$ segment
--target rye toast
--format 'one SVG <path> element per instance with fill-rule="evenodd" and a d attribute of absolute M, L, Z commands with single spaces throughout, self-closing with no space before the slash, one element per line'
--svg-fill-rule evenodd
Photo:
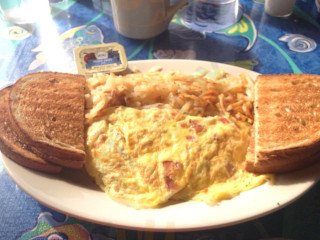
<path fill-rule="evenodd" d="M 9 116 L 9 110 L 8 99 L 10 91 L 10 87 L 0 90 L 0 93 L 0 145 L 0 149 L 3 154 L 12 160 L 23 166 L 33 169 L 46 172 L 53 173 L 58 173 L 62 168 L 59 166 L 46 161 L 38 156 L 25 144 L 19 138 L 13 129 L 11 123 Z"/>
<path fill-rule="evenodd" d="M 26 75 L 19 79 L 12 87 L 9 97 L 9 105 L 11 121 L 14 129 L 22 140 L 30 146 L 32 146 L 37 155 L 52 163 L 67 167 L 78 168 L 82 167 L 85 161 L 84 132 L 84 114 L 85 102 L 84 98 L 85 78 L 80 75 L 62 73 L 44 72 L 39 72 Z"/>

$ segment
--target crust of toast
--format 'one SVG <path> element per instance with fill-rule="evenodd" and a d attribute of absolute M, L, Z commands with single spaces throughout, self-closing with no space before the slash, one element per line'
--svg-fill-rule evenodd
<path fill-rule="evenodd" d="M 309 74 L 280 74 L 276 75 L 259 75 L 255 84 L 255 144 L 254 160 L 247 160 L 247 170 L 261 173 L 286 172 L 300 169 L 320 159 L 320 105 L 319 101 L 320 95 L 320 76 Z"/>
<path fill-rule="evenodd" d="M 304 167 L 310 165 L 314 162 L 320 159 L 320 149 L 318 148 L 311 149 L 311 151 L 304 152 L 304 154 L 298 153 L 300 154 L 292 154 L 283 152 L 282 154 L 276 151 L 272 154 L 271 152 L 269 155 L 261 155 L 256 158 L 255 155 L 255 136 L 253 130 L 250 140 L 246 156 L 245 167 L 247 171 L 253 172 L 261 174 L 270 173 L 280 173 L 293 171 Z M 255 162 L 255 159 L 259 159 L 258 162 Z"/>
<path fill-rule="evenodd" d="M 10 159 L 14 161 L 23 166 L 33 169 L 45 172 L 54 173 L 60 172 L 62 168 L 58 165 L 52 164 L 39 157 L 30 150 L 27 145 L 22 142 L 17 135 L 13 129 L 11 123 L 9 116 L 9 110 L 8 99 L 10 91 L 10 88 L 6 88 L 0 91 L 0 145 L 0 149 L 2 153 Z"/>
<path fill-rule="evenodd" d="M 254 125 L 251 130 L 251 134 L 249 140 L 249 142 L 245 159 L 245 166 L 246 170 L 253 172 L 255 169 L 254 170 L 255 153 L 255 140 Z"/>
<path fill-rule="evenodd" d="M 18 80 L 13 86 L 9 96 L 9 105 L 11 121 L 14 129 L 22 140 L 26 143 L 42 158 L 53 163 L 66 167 L 79 168 L 83 166 L 85 159 L 84 136 L 84 111 L 85 103 L 84 96 L 85 80 L 84 76 L 64 73 L 43 72 L 26 75 Z"/>

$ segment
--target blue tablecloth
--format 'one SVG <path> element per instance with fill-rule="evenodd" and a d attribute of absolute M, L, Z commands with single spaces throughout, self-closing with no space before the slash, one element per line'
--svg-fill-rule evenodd
<path fill-rule="evenodd" d="M 118 34 L 114 28 L 110 3 L 108 0 L 77 1 L 71 0 L 50 0 L 52 21 L 23 25 L 17 25 L 0 20 L 0 88 L 10 84 L 27 73 L 43 71 L 77 72 L 72 50 L 77 46 L 113 42 L 117 42 L 125 46 L 128 60 L 149 59 L 197 59 L 231 64 L 262 73 L 309 73 L 320 74 L 320 16 L 314 0 L 297 0 L 293 14 L 286 18 L 269 17 L 264 11 L 264 0 L 241 0 L 241 20 L 228 28 L 213 31 L 210 24 L 198 25 L 188 19 L 188 9 L 193 3 L 189 1 L 174 17 L 167 31 L 157 37 L 146 40 L 132 40 Z M 223 228 L 190 232 L 172 232 L 168 233 L 135 231 L 99 225 L 70 217 L 48 208 L 33 199 L 21 190 L 6 173 L 0 160 L 0 239 L 52 239 L 45 234 L 54 231 L 60 232 L 60 239 L 90 239 L 94 240 L 111 239 L 164 239 L 168 240 L 181 239 L 243 240 L 273 238 L 304 239 L 320 239 L 320 183 L 316 185 L 302 197 L 283 209 L 263 217 L 245 223 Z"/>

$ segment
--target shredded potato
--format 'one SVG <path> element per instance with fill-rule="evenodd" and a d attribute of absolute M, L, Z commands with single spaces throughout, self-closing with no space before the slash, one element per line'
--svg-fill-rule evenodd
<path fill-rule="evenodd" d="M 137 71 L 125 75 L 105 74 L 99 73 L 88 79 L 87 82 L 86 96 L 87 108 L 86 119 L 88 124 L 103 116 L 112 108 L 123 105 L 124 106 L 139 108 L 148 108 L 149 105 L 158 104 L 162 104 L 169 108 L 180 109 L 176 117 L 178 120 L 182 115 L 205 116 L 226 115 L 236 122 L 239 121 L 253 124 L 253 110 L 252 97 L 253 81 L 245 73 L 238 76 L 233 76 L 224 72 L 216 74 L 214 78 L 208 76 L 206 71 L 191 75 L 187 75 L 177 71 L 162 73 L 160 67 L 154 67 L 150 72 L 142 73 Z"/>

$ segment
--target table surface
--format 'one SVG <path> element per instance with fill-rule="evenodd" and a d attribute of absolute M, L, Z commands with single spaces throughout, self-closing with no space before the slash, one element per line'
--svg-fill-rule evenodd
<path fill-rule="evenodd" d="M 193 4 L 187 5 L 175 15 L 166 32 L 154 38 L 146 40 L 134 40 L 121 36 L 114 28 L 110 3 L 108 0 L 77 1 L 71 0 L 50 0 L 50 21 L 41 21 L 33 24 L 17 25 L 0 20 L 0 88 L 11 84 L 25 74 L 40 71 L 55 71 L 75 73 L 77 71 L 73 57 L 73 50 L 76 46 L 115 42 L 122 44 L 125 48 L 128 60 L 153 59 L 195 59 L 232 64 L 264 74 L 273 73 L 305 73 L 320 74 L 320 50 L 318 46 L 320 39 L 320 15 L 313 0 L 297 0 L 293 14 L 286 18 L 276 18 L 268 16 L 264 11 L 263 0 L 240 0 L 242 17 L 238 23 L 224 29 L 215 30 L 211 23 L 199 25 L 187 19 L 188 10 Z M 64 232 L 69 234 L 54 239 L 120 239 L 160 239 L 172 240 L 177 239 L 208 239 L 221 240 L 236 239 L 241 240 L 274 238 L 297 239 L 320 239 L 320 184 L 317 184 L 303 196 L 286 207 L 266 216 L 240 224 L 223 228 L 189 232 L 144 232 L 99 225 L 64 215 L 41 204 L 22 191 L 8 175 L 0 160 L 0 239 L 52 239 L 45 235 L 49 232 Z M 80 235 L 80 230 L 86 234 Z"/>

